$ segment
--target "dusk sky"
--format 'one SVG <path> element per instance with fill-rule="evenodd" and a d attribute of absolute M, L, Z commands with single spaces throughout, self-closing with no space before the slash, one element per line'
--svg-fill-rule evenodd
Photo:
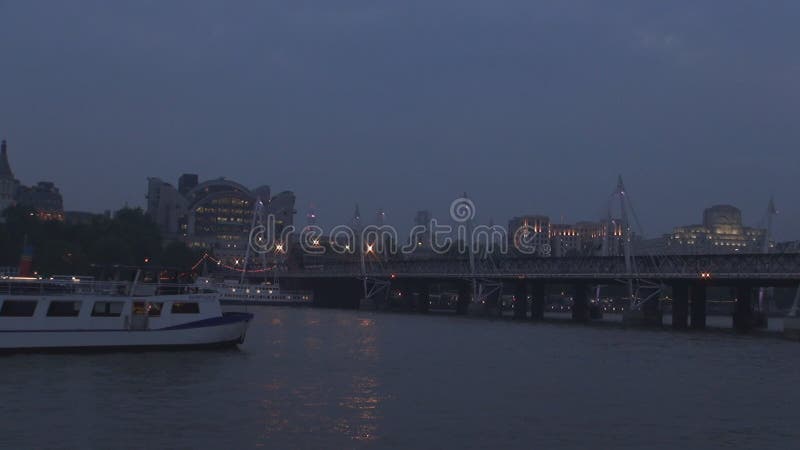
<path fill-rule="evenodd" d="M 148 175 L 175 183 L 182 172 L 198 173 L 202 179 L 224 176 L 252 187 L 268 183 L 274 192 L 292 189 L 297 195 L 298 223 L 303 223 L 308 204 L 314 202 L 325 226 L 349 220 L 356 201 L 369 222 L 377 208 L 385 208 L 388 222 L 408 226 L 417 208 L 445 217 L 450 202 L 465 190 L 477 202 L 479 219 L 504 224 L 511 216 L 536 212 L 566 222 L 601 218 L 618 174 L 623 175 L 647 235 L 667 232 L 672 226 L 700 222 L 703 208 L 721 202 L 741 207 L 746 224 L 759 225 L 772 194 L 780 211 L 775 227 L 777 240 L 800 239 L 800 231 L 800 1 L 711 1 L 477 0 L 329 1 L 44 1 L 0 0 L 0 137 L 8 139 L 11 167 L 23 184 L 53 180 L 62 191 L 66 209 L 97 211 L 144 205 Z"/>

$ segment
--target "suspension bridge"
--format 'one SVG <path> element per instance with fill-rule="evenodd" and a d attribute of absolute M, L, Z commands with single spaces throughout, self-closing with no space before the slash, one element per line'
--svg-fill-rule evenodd
<path fill-rule="evenodd" d="M 309 267 L 276 264 L 269 268 L 270 275 L 283 286 L 313 290 L 315 299 L 322 304 L 337 304 L 342 298 L 351 299 L 360 307 L 379 308 L 387 304 L 392 291 L 414 293 L 417 299 L 415 309 L 427 312 L 432 286 L 447 284 L 458 293 L 457 313 L 476 311 L 490 314 L 500 303 L 503 293 L 513 293 L 515 318 L 543 318 L 547 286 L 565 286 L 573 292 L 572 319 L 579 322 L 586 322 L 592 319 L 592 303 L 598 301 L 602 289 L 612 286 L 623 287 L 626 293 L 625 322 L 637 325 L 661 325 L 663 317 L 661 304 L 666 296 L 671 300 L 672 327 L 701 329 L 706 327 L 707 289 L 717 287 L 730 287 L 735 294 L 733 321 L 736 330 L 745 332 L 765 322 L 765 296 L 770 288 L 800 286 L 800 253 L 772 253 L 770 247 L 773 217 L 776 212 L 771 200 L 766 215 L 766 235 L 760 253 L 692 255 L 637 254 L 634 235 L 644 235 L 621 177 L 608 203 L 606 224 L 621 230 L 621 248 L 617 254 L 611 254 L 607 231 L 600 255 L 568 257 L 544 257 L 525 255 L 481 253 L 480 249 L 471 249 L 459 255 L 432 255 L 426 258 L 414 257 L 393 258 L 376 253 L 370 243 L 356 242 L 357 258 L 329 262 L 325 265 Z M 241 272 L 242 279 L 264 275 L 264 268 L 247 273 L 246 266 Z M 789 315 L 797 317 L 800 292 L 799 288 Z M 254 213 L 253 226 L 261 221 L 259 213 Z"/>

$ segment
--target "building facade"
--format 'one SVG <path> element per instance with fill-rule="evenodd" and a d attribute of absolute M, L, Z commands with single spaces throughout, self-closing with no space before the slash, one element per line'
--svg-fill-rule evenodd
<path fill-rule="evenodd" d="M 512 218 L 508 223 L 508 230 L 507 228 L 509 250 L 512 252 L 522 249 L 535 249 L 536 253 L 542 256 L 550 256 L 552 253 L 550 238 L 550 229 L 551 225 L 549 216 L 539 215 L 526 215 Z"/>
<path fill-rule="evenodd" d="M 221 178 L 200 182 L 196 174 L 184 174 L 179 178 L 178 189 L 158 178 L 148 178 L 147 213 L 156 223 L 166 238 L 184 241 L 191 247 L 203 249 L 214 254 L 217 258 L 232 264 L 238 263 L 244 256 L 249 241 L 254 211 L 259 200 L 263 203 L 266 213 L 274 217 L 276 233 L 280 233 L 283 228 L 294 223 L 295 208 L 295 195 L 288 190 L 270 198 L 270 186 L 261 186 L 252 190 L 237 182 Z"/>
<path fill-rule="evenodd" d="M 40 182 L 33 186 L 20 186 L 17 193 L 16 202 L 21 205 L 27 206 L 34 209 L 39 219 L 47 221 L 52 220 L 63 221 L 64 217 L 63 200 L 59 190 L 52 182 Z"/>
<path fill-rule="evenodd" d="M 766 229 L 743 226 L 741 210 L 731 205 L 715 205 L 703 211 L 703 224 L 698 224 L 675 227 L 672 233 L 664 236 L 666 252 L 674 254 L 710 254 L 741 253 L 760 253 L 774 248 L 774 243 L 769 240 Z"/>
<path fill-rule="evenodd" d="M 18 204 L 33 208 L 40 220 L 53 220 L 64 221 L 63 199 L 59 190 L 52 182 L 43 181 L 31 186 L 24 186 L 15 178 L 9 162 L 7 141 L 3 140 L 0 144 L 0 213 L 7 208 Z"/>

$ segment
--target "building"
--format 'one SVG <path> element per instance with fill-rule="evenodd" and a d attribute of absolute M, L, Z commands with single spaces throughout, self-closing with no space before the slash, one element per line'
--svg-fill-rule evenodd
<path fill-rule="evenodd" d="M 21 205 L 27 206 L 34 209 L 38 217 L 43 221 L 54 220 L 63 221 L 64 217 L 63 200 L 59 190 L 52 182 L 40 182 L 33 186 L 29 187 L 25 186 L 20 186 L 17 193 L 16 202 Z"/>
<path fill-rule="evenodd" d="M 178 190 L 181 195 L 185 195 L 195 187 L 199 184 L 199 178 L 197 174 L 183 174 L 179 177 L 178 186 Z"/>
<path fill-rule="evenodd" d="M 148 178 L 147 213 L 158 226 L 162 234 L 169 239 L 177 237 L 181 232 L 181 226 L 184 222 L 188 211 L 186 198 L 170 184 L 165 182 L 158 178 Z M 183 182 L 185 175 L 180 178 Z"/>
<path fill-rule="evenodd" d="M 288 190 L 270 198 L 270 186 L 261 186 L 252 190 L 237 182 L 221 178 L 200 182 L 196 174 L 183 174 L 178 180 L 178 189 L 158 178 L 148 178 L 147 213 L 156 223 L 166 238 L 184 241 L 191 247 L 204 249 L 214 254 L 217 258 L 234 264 L 243 258 L 249 241 L 253 216 L 257 201 L 261 200 L 265 207 L 265 212 L 275 218 L 275 232 L 280 233 L 287 225 L 293 225 L 295 195 Z"/>
<path fill-rule="evenodd" d="M 582 237 L 576 226 L 569 224 L 550 224 L 549 235 L 552 256 L 559 257 L 576 255 L 580 254 L 582 247 Z"/>
<path fill-rule="evenodd" d="M 52 182 L 42 181 L 33 186 L 24 186 L 15 178 L 8 160 L 8 148 L 7 143 L 4 139 L 0 144 L 0 212 L 11 206 L 18 204 L 26 206 L 35 210 L 38 217 L 42 220 L 64 220 L 63 200 L 59 190 Z"/>
<path fill-rule="evenodd" d="M 524 243 L 527 246 L 535 246 L 540 256 L 566 257 L 575 256 L 613 256 L 622 255 L 624 251 L 624 244 L 623 227 L 620 220 L 602 221 L 580 221 L 573 224 L 563 224 L 551 223 L 549 217 L 544 215 L 528 215 L 512 218 L 508 224 L 509 247 L 512 252 Z"/>
<path fill-rule="evenodd" d="M 766 229 L 743 226 L 741 210 L 731 205 L 716 205 L 704 210 L 702 224 L 698 224 L 675 227 L 672 233 L 664 236 L 665 246 L 665 252 L 673 254 L 719 254 L 740 252 L 745 253 L 759 253 L 764 251 L 765 242 L 768 238 Z M 774 248 L 774 242 L 766 242 L 768 249 Z"/>
<path fill-rule="evenodd" d="M 0 213 L 7 208 L 14 205 L 19 185 L 19 183 L 14 176 L 9 163 L 7 149 L 7 143 L 4 139 L 0 144 Z"/>
<path fill-rule="evenodd" d="M 268 212 L 275 217 L 276 226 L 278 230 L 282 229 L 286 226 L 293 225 L 294 219 L 294 215 L 296 214 L 295 205 L 295 201 L 296 199 L 294 193 L 290 191 L 283 191 L 269 199 Z M 267 189 L 267 195 L 269 192 Z"/>
<path fill-rule="evenodd" d="M 530 251 L 535 248 L 536 253 L 543 256 L 548 256 L 552 253 L 552 249 L 550 245 L 550 220 L 548 216 L 538 215 L 526 215 L 512 218 L 508 223 L 508 229 L 509 249 L 513 252 L 522 249 L 529 249 L 525 251 Z"/>

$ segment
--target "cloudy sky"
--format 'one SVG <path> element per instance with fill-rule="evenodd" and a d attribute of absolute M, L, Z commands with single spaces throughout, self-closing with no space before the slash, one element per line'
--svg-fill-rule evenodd
<path fill-rule="evenodd" d="M 479 219 L 501 223 L 517 213 L 543 213 L 567 222 L 601 217 L 618 174 L 624 176 L 646 234 L 658 234 L 674 225 L 699 222 L 704 206 L 730 202 L 742 208 L 746 223 L 759 224 L 772 194 L 781 212 L 775 226 L 778 239 L 800 239 L 800 1 L 763 1 L 446 0 L 138 1 L 42 1 L 0 0 L 0 136 L 8 139 L 12 166 L 23 184 L 52 179 L 61 188 L 67 209 L 99 211 L 143 203 L 148 175 L 174 182 L 182 172 L 197 172 L 203 178 L 226 176 L 253 187 L 263 184 L 297 193 L 300 222 L 313 201 L 325 225 L 348 220 L 357 201 L 365 217 L 384 207 L 389 221 L 407 226 L 418 208 L 444 216 L 451 201 L 465 190 L 477 202 Z"/>

